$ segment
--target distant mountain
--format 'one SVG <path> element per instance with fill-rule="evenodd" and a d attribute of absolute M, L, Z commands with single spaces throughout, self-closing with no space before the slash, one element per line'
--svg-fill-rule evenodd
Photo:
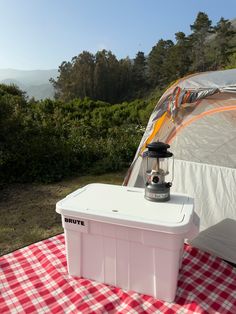
<path fill-rule="evenodd" d="M 54 94 L 54 89 L 52 85 L 49 81 L 50 78 L 56 78 L 59 72 L 55 69 L 49 70 L 28 70 L 30 71 L 25 70 L 5 69 L 0 69 L 0 83 L 10 84 L 14 84 L 18 86 L 24 91 L 26 92 L 29 97 L 33 97 L 38 100 L 48 98 L 53 98 Z"/>

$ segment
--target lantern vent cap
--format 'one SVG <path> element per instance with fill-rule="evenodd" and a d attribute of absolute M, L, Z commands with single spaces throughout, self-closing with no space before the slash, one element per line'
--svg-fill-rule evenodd
<path fill-rule="evenodd" d="M 167 144 L 162 142 L 154 142 L 147 144 L 146 148 L 147 147 L 148 149 L 147 156 L 150 157 L 164 158 L 168 158 L 173 156 L 173 153 L 169 152 L 168 149 L 169 147 L 170 149 L 170 145 Z"/>

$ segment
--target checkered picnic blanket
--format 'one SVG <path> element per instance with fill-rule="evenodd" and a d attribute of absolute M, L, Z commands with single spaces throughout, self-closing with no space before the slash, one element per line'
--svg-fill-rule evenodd
<path fill-rule="evenodd" d="M 182 269 L 180 271 L 176 298 L 174 303 L 164 302 L 149 296 L 136 293 L 132 291 L 123 291 L 122 289 L 82 278 L 72 278 L 67 273 L 65 252 L 64 235 L 59 235 L 49 239 L 39 242 L 4 256 L 0 258 L 0 313 L 88 313 L 92 314 L 117 313 L 143 313 L 166 313 L 170 314 L 197 313 L 236 313 L 236 268 L 232 267 L 220 259 L 189 246 L 185 246 Z"/>

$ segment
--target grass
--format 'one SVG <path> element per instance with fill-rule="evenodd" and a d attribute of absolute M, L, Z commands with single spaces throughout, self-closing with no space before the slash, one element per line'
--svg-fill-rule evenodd
<path fill-rule="evenodd" d="M 68 194 L 84 185 L 95 182 L 115 184 L 122 184 L 125 174 L 126 173 L 116 173 L 97 176 L 86 176 L 64 180 L 58 183 L 48 184 L 12 184 L 2 188 L 0 192 L 0 255 L 3 255 L 30 244 L 63 232 L 61 225 L 61 217 L 55 211 L 55 206 L 56 202 L 63 198 Z"/>

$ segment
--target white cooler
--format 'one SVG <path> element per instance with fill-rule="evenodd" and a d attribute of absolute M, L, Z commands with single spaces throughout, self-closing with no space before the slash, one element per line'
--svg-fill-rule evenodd
<path fill-rule="evenodd" d="M 68 269 L 70 275 L 84 277 L 119 287 L 126 290 L 131 290 L 156 297 L 165 301 L 172 302 L 175 297 L 179 270 L 182 260 L 184 240 L 191 234 L 198 232 L 198 227 L 194 221 L 194 212 L 193 199 L 185 195 L 172 194 L 170 201 L 163 203 L 152 202 L 144 199 L 144 189 L 102 184 L 91 184 L 75 191 L 57 203 L 56 210 L 62 217 L 62 222 L 65 232 Z"/>

